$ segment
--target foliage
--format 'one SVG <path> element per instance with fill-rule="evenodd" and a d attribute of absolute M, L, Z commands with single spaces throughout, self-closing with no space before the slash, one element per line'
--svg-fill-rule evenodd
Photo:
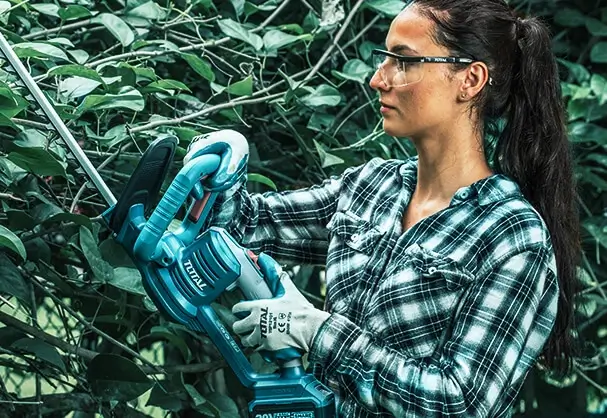
<path fill-rule="evenodd" d="M 382 46 L 391 19 L 404 5 L 399 0 L 378 0 L 347 2 L 312 0 L 214 0 L 114 0 L 12 1 L 0 1 L 0 28 L 113 191 L 119 197 L 142 152 L 152 140 L 167 134 L 179 138 L 179 158 L 194 135 L 222 128 L 234 128 L 247 136 L 251 146 L 250 191 L 294 188 L 309 185 L 373 157 L 406 158 L 415 152 L 407 141 L 396 141 L 382 132 L 376 94 L 368 87 L 371 48 Z M 0 214 L 0 294 L 7 298 L 0 319 L 7 327 L 0 329 L 1 354 L 14 356 L 3 365 L 50 381 L 69 381 L 73 391 L 63 394 L 39 394 L 44 403 L 40 413 L 66 413 L 75 409 L 106 414 L 142 416 L 140 398 L 148 392 L 148 403 L 169 411 L 195 411 L 204 416 L 237 417 L 251 395 L 239 385 L 207 337 L 163 320 L 147 299 L 134 266 L 109 235 L 99 216 L 106 204 L 85 181 L 83 173 L 6 64 L 0 70 L 0 181 L 3 210 Z M 580 183 L 585 252 L 583 268 L 586 288 L 580 296 L 581 334 L 599 353 L 579 361 L 575 374 L 566 380 L 556 381 L 536 370 L 530 375 L 518 405 L 522 416 L 564 416 L 565 404 L 573 417 L 604 399 L 603 351 L 606 273 L 601 269 L 607 244 L 607 232 L 604 214 L 607 166 L 605 154 L 607 103 L 607 12 L 595 2 L 572 0 L 556 2 L 513 0 L 520 13 L 542 14 L 554 27 L 554 46 L 563 68 L 563 93 L 568 105 L 571 140 L 576 147 L 577 174 Z M 45 299 L 54 301 L 63 319 L 74 321 L 82 336 L 58 338 L 32 320 L 32 325 L 11 316 L 17 304 L 20 312 L 33 312 Z M 319 304 L 322 298 L 319 268 L 297 268 L 296 282 Z M 38 405 L 0 403 L 1 413 L 29 415 L 38 412 Z M 168 353 L 160 364 L 153 363 L 141 353 L 160 340 Z M 0 384 L 1 400 L 23 400 Z M 250 358 L 257 368 L 268 367 L 253 353 Z M 215 307 L 230 324 L 230 316 L 220 303 Z M 564 404 L 546 400 L 556 392 Z M 175 161 L 172 175 L 181 164 Z"/>

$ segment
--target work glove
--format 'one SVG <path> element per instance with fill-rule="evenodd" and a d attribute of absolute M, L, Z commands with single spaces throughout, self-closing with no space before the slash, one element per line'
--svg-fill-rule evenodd
<path fill-rule="evenodd" d="M 194 137 L 187 150 L 183 163 L 186 164 L 191 160 L 205 154 L 212 154 L 219 155 L 221 159 L 219 167 L 212 175 L 204 179 L 203 184 L 206 189 L 213 192 L 219 192 L 224 191 L 232 187 L 240 178 L 246 172 L 249 152 L 248 142 L 244 136 L 238 132 L 233 130 L 222 130 Z"/>
<path fill-rule="evenodd" d="M 265 350 L 276 351 L 290 347 L 298 349 L 304 352 L 309 352 L 312 342 L 320 327 L 330 317 L 329 313 L 315 308 L 299 291 L 288 275 L 273 258 L 261 252 L 258 259 L 260 268 L 271 288 L 277 288 L 272 284 L 280 281 L 284 289 L 284 293 L 271 299 L 262 299 L 239 302 L 233 306 L 232 311 L 238 318 L 249 311 L 249 315 L 233 323 L 233 331 L 239 335 L 244 346 L 255 347 L 257 351 Z"/>

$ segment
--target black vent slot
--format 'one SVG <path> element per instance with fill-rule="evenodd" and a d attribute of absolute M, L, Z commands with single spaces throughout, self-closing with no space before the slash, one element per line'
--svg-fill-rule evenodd
<path fill-rule="evenodd" d="M 170 270 L 170 274 L 173 281 L 178 289 L 189 299 L 195 296 L 195 294 L 191 286 L 188 286 L 189 278 L 186 272 L 182 273 L 179 268 L 175 268 Z"/>

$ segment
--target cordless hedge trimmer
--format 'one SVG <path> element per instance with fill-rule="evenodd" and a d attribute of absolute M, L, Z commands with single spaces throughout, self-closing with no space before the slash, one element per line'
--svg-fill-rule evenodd
<path fill-rule="evenodd" d="M 249 416 L 253 418 L 334 418 L 334 394 L 310 374 L 306 374 L 301 361 L 302 353 L 293 348 L 262 354 L 267 361 L 275 361 L 280 367 L 280 373 L 262 374 L 255 373 L 240 347 L 220 321 L 211 305 L 222 292 L 239 287 L 246 299 L 251 300 L 276 297 L 285 292 L 279 280 L 265 279 L 257 263 L 255 254 L 242 247 L 222 228 L 214 227 L 201 231 L 217 194 L 205 191 L 200 180 L 219 168 L 220 159 L 219 155 L 202 155 L 187 162 L 173 180 L 158 203 L 160 190 L 174 156 L 178 139 L 169 136 L 155 140 L 145 151 L 119 199 L 117 200 L 28 72 L 13 51 L 6 39 L 0 33 L 0 49 L 21 80 L 80 164 L 109 206 L 103 216 L 116 241 L 125 248 L 140 272 L 146 292 L 164 316 L 195 331 L 206 332 L 244 386 L 253 390 L 254 398 L 249 405 Z M 167 229 L 180 209 L 189 200 L 193 201 L 178 228 L 173 233 Z"/>

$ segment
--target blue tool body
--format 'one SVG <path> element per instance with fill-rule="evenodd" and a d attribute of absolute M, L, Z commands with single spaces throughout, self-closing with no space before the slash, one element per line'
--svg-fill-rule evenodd
<path fill-rule="evenodd" d="M 253 390 L 254 398 L 249 405 L 249 417 L 255 418 L 335 418 L 334 395 L 329 389 L 304 370 L 301 360 L 302 354 L 294 348 L 260 354 L 268 361 L 275 361 L 280 367 L 280 373 L 260 374 L 254 371 L 239 345 L 220 321 L 211 305 L 223 292 L 232 290 L 238 286 L 247 300 L 277 297 L 285 292 L 278 281 L 268 282 L 257 265 L 255 255 L 240 245 L 223 228 L 213 227 L 201 231 L 216 197 L 214 193 L 204 192 L 200 179 L 213 173 L 219 167 L 220 157 L 216 155 L 203 155 L 188 162 L 178 173 L 159 202 L 147 217 L 151 200 L 146 195 L 155 193 L 150 186 L 150 193 L 139 193 L 142 186 L 137 186 L 103 214 L 108 224 L 113 226 L 114 237 L 127 251 L 141 273 L 146 292 L 164 316 L 193 330 L 206 333 L 217 347 L 242 384 Z M 189 198 L 196 199 L 177 228 L 169 232 L 169 226 Z M 154 147 L 166 146 L 169 140 L 165 138 L 152 144 L 146 153 L 154 154 Z M 145 153 L 138 167 L 147 164 Z M 112 219 L 115 212 L 122 213 L 120 219 Z M 138 194 L 146 199 L 133 200 L 132 196 Z M 151 171 L 144 168 L 140 170 L 148 177 Z M 167 175 L 164 169 L 158 176 Z M 134 184 L 138 179 L 132 178 Z"/>

